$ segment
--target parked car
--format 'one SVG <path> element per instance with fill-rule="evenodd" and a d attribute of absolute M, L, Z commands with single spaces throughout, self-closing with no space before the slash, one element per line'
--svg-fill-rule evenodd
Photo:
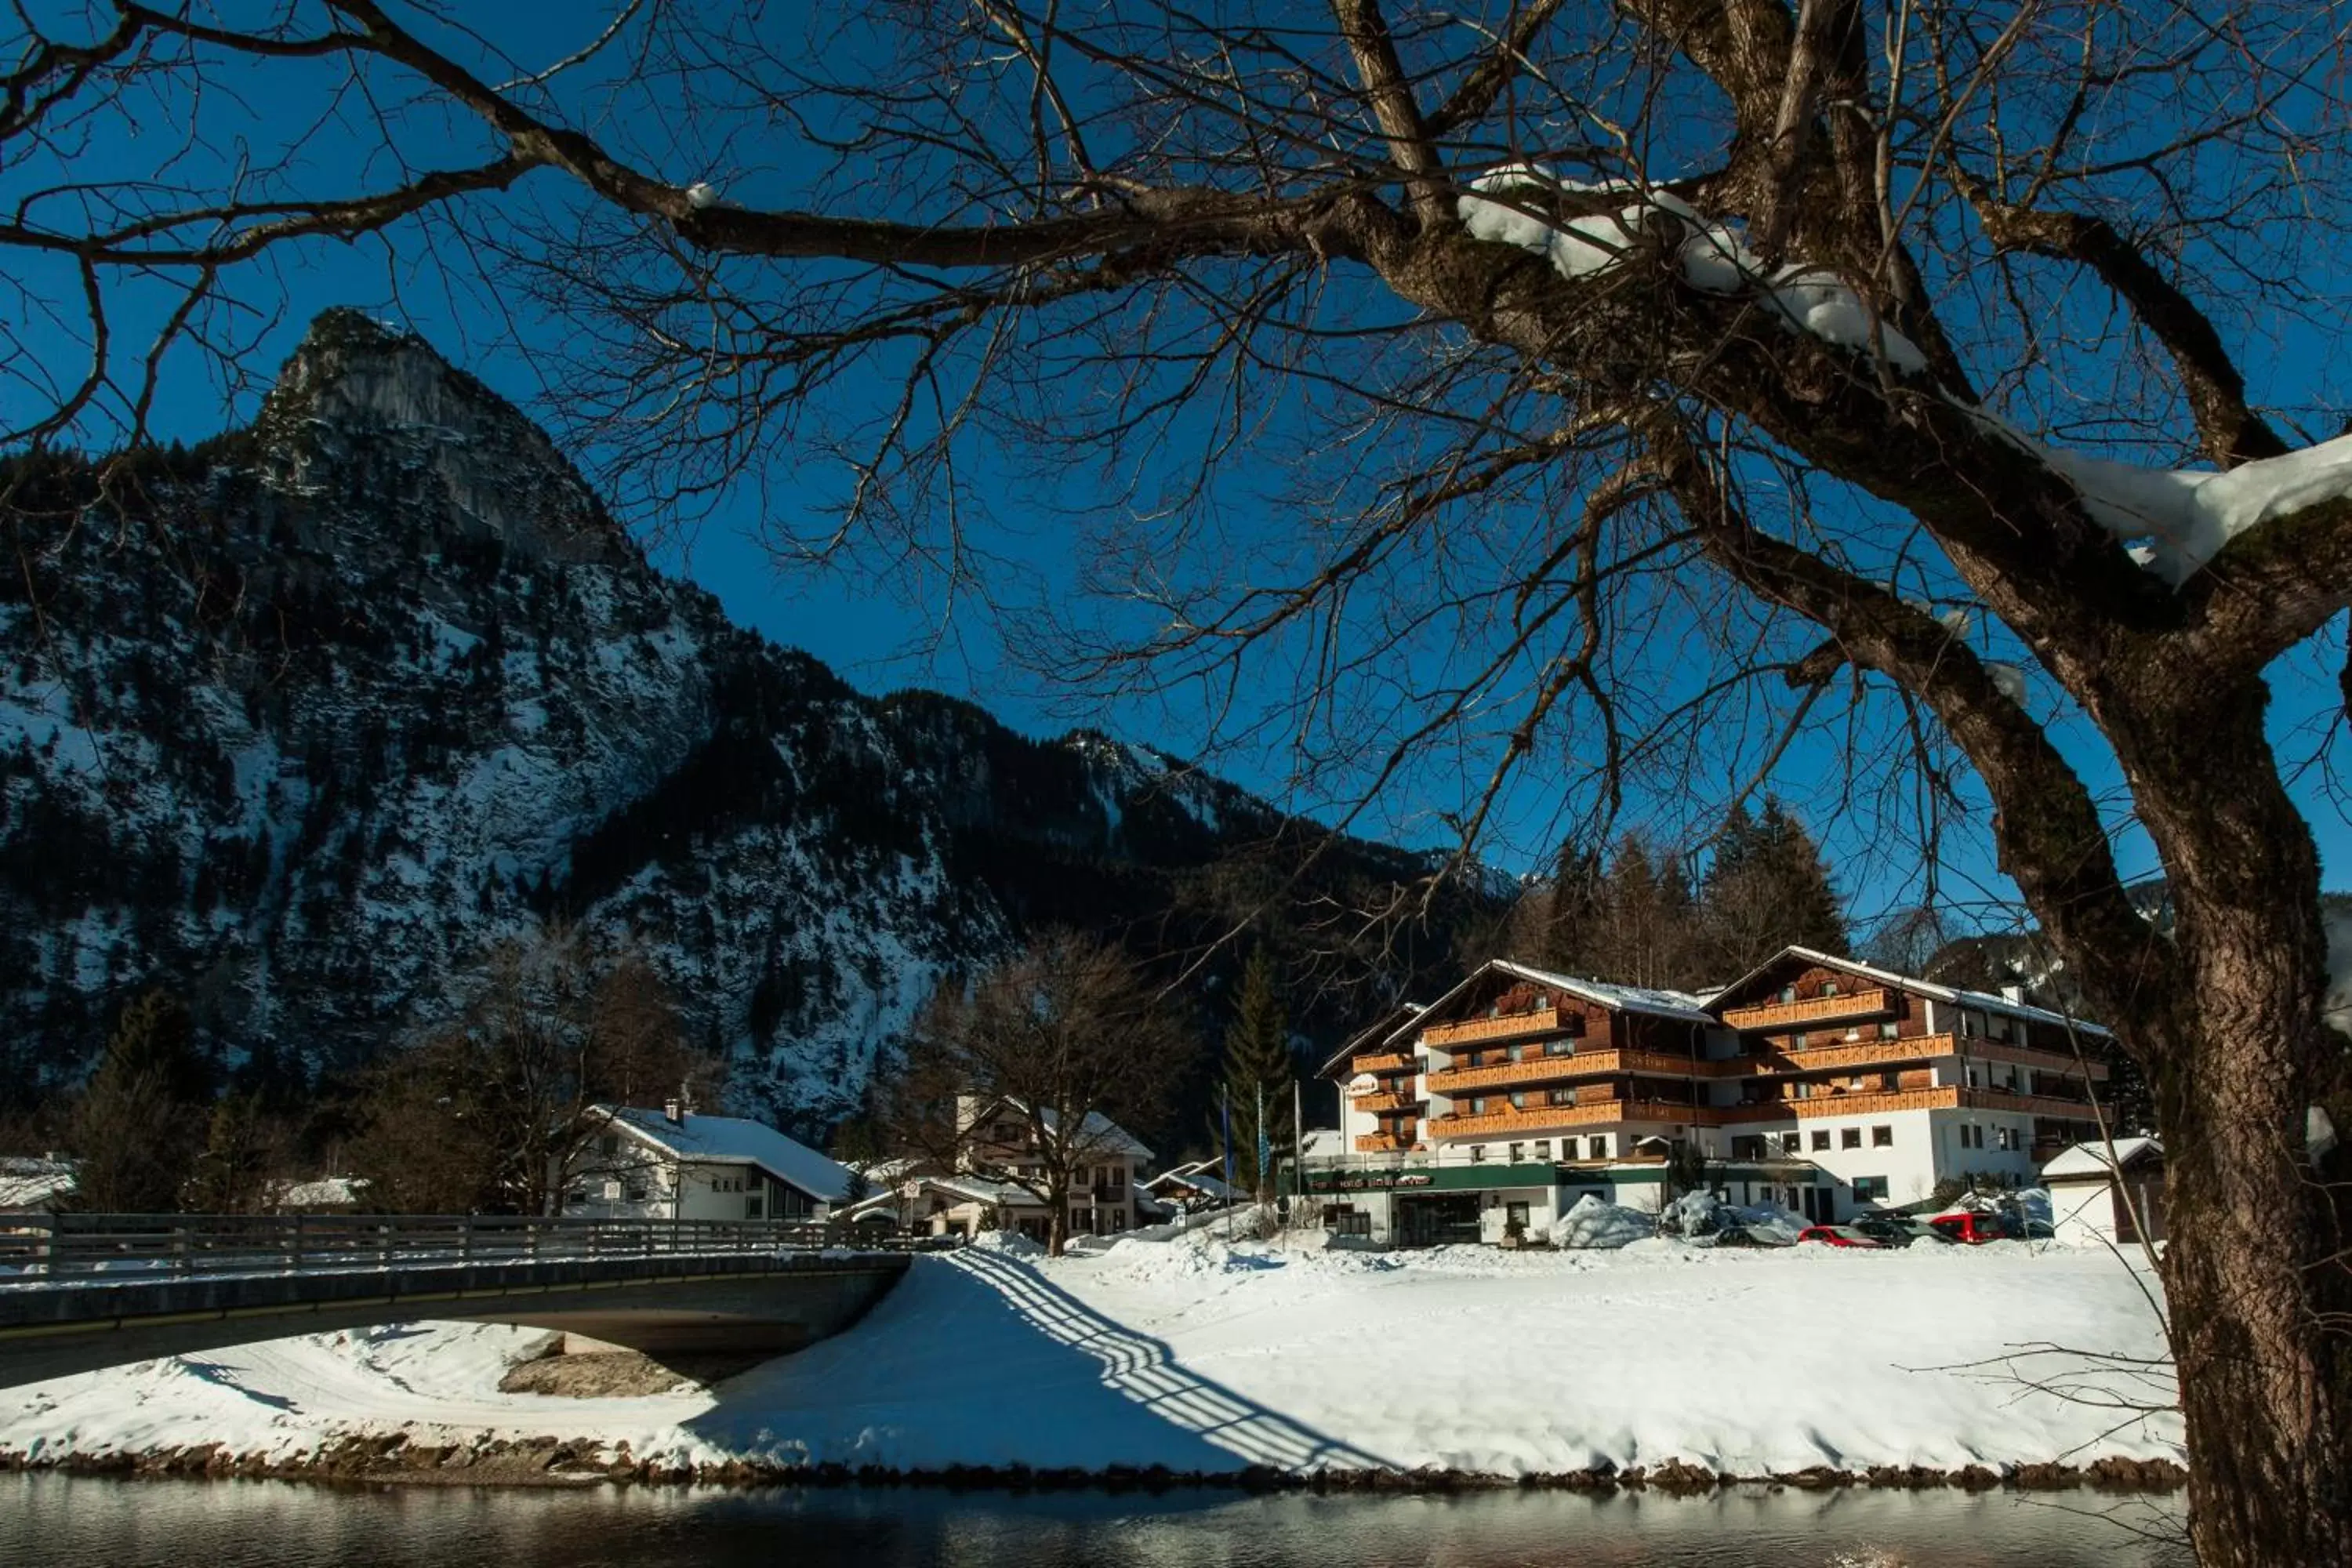
<path fill-rule="evenodd" d="M 2051 1222 L 2029 1217 L 2023 1221 L 2023 1234 L 2025 1238 L 2031 1240 L 2041 1240 L 2054 1239 L 2055 1234 L 2054 1226 Z"/>
<path fill-rule="evenodd" d="M 1733 1224 L 1726 1226 L 1716 1233 L 1712 1243 L 1717 1247 L 1783 1247 L 1792 1246 L 1792 1242 L 1781 1233 L 1766 1226 Z"/>
<path fill-rule="evenodd" d="M 1929 1222 L 1937 1231 L 1955 1242 L 1974 1245 L 2011 1238 L 2012 1233 L 2000 1215 L 1979 1211 L 1964 1211 L 1937 1216 Z"/>
<path fill-rule="evenodd" d="M 1852 1223 L 1853 1228 L 1886 1246 L 1897 1247 L 1907 1247 L 1920 1240 L 1928 1239 L 1944 1244 L 1953 1244 L 1954 1238 L 1937 1229 L 1927 1221 L 1909 1215 L 1875 1215 L 1858 1217 Z"/>
<path fill-rule="evenodd" d="M 1814 1226 L 1802 1230 L 1797 1238 L 1799 1243 L 1817 1243 L 1840 1247 L 1884 1249 L 1888 1244 L 1869 1235 L 1855 1226 Z"/>

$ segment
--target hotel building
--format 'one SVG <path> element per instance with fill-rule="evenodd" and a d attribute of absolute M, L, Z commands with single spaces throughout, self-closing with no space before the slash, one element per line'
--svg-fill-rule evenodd
<path fill-rule="evenodd" d="M 1774 1202 L 1822 1223 L 1928 1199 L 1942 1181 L 1979 1174 L 2030 1182 L 2040 1160 L 2097 1132 L 2090 1099 L 2105 1078 L 2104 1030 L 2001 994 L 1969 993 L 1793 946 L 1709 997 L 1583 980 L 1503 960 L 1489 961 L 1428 1007 L 1400 1006 L 1351 1039 L 1323 1066 L 1341 1088 L 1342 1152 L 1307 1164 L 1307 1190 L 1334 1226 L 1402 1245 L 1502 1237 L 1513 1221 L 1538 1230 L 1588 1194 L 1642 1208 L 1664 1203 L 1670 1167 L 1738 1203 Z"/>

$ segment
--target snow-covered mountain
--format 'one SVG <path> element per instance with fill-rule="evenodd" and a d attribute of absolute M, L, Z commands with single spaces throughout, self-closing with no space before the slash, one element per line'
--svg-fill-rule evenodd
<path fill-rule="evenodd" d="M 452 979 L 492 941 L 557 911 L 636 939 L 679 989 L 711 1043 L 736 1054 L 738 1095 L 801 1126 L 823 1125 L 854 1104 L 873 1061 L 942 972 L 987 958 L 1048 921 L 1118 932 L 1145 952 L 1181 949 L 1276 880 L 1263 846 L 1315 836 L 1234 785 L 1087 731 L 1039 743 L 966 703 L 922 692 L 867 700 L 814 660 L 731 626 L 708 594 L 653 571 L 566 458 L 521 414 L 415 339 L 336 310 L 316 322 L 249 429 L 106 466 L 46 455 L 0 464 L 12 569 L 0 579 L 0 1066 L 20 1094 L 77 1075 L 130 991 L 158 983 L 184 994 L 224 1053 L 314 1072 L 361 1061 L 446 1006 Z M 1294 899 L 1415 877 L 1418 856 L 1342 839 Z M 1464 891 L 1447 907 L 1455 920 L 1485 912 L 1487 895 Z M 1430 963 L 1446 957 L 1444 921 L 1418 937 Z"/>

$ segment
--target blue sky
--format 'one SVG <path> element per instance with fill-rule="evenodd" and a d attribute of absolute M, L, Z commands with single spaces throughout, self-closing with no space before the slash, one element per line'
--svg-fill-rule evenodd
<path fill-rule="evenodd" d="M 711 589 L 738 621 L 818 657 L 866 691 L 924 685 L 973 699 L 1018 729 L 1045 734 L 1082 722 L 1188 755 L 1202 744 L 1212 710 L 1199 693 L 1113 702 L 1066 689 L 1006 657 L 986 605 L 944 600 L 936 584 L 873 570 L 871 561 L 823 572 L 784 569 L 758 539 L 765 522 L 814 517 L 842 492 L 843 472 L 812 452 L 784 452 L 764 470 L 760 487 L 740 486 L 684 531 L 662 515 L 633 516 L 656 562 Z M 408 235 L 287 252 L 275 275 L 247 293 L 283 313 L 257 340 L 250 363 L 266 379 L 318 309 L 349 303 L 420 331 L 453 359 L 525 406 L 543 405 L 531 357 L 561 358 L 566 342 L 526 300 L 498 298 L 466 265 L 441 266 Z M 1839 812 L 1850 754 L 1844 735 L 1827 730 L 1792 746 L 1770 784 L 1822 824 L 1855 912 L 1869 915 L 1916 895 L 1916 867 L 1886 828 L 1900 801 Z M 991 543 L 1001 558 L 994 580 L 1017 620 L 1024 604 L 1066 595 L 1077 574 L 1061 513 L 1110 491 L 1105 476 L 1073 470 L 1043 486 L 1030 468 L 981 456 L 982 486 L 995 492 Z M 257 386 L 221 386 L 192 355 L 168 369 L 154 423 L 163 436 L 201 437 L 250 413 Z M 1360 825 L 1362 831 L 1421 845 L 1443 841 L 1442 812 L 1458 806 L 1470 771 L 1439 763 Z M 2287 333 L 2251 356 L 2257 395 L 2305 405 L 2335 396 L 2335 376 L 2311 335 Z M 1514 870 L 1541 863 L 1549 849 L 1559 801 L 1538 772 L 1514 789 L 1488 858 Z M 2273 730 L 2284 741 L 2340 708 L 2331 660 L 2305 650 L 2280 667 Z M 2013 896 L 1991 863 L 1980 795 L 1963 780 L 1978 808 L 1972 824 L 1948 840 L 1943 893 L 1961 902 Z M 538 58 L 571 47 L 585 26 L 579 8 L 520 3 L 499 12 L 501 24 Z M 2296 780 L 2334 881 L 2352 880 L 2352 833 L 2315 769 Z M 1321 810 L 1328 803 L 1286 795 L 1289 758 L 1272 746 L 1219 753 L 1216 770 L 1286 803 Z M 253 132 L 315 136 L 310 161 L 324 169 L 337 159 L 335 135 L 295 125 L 297 110 L 260 89 L 244 110 Z M 2120 800 L 2120 782 L 2103 749 L 2080 723 L 2061 723 L 2060 742 L 2099 791 Z M 793 183 L 790 167 L 745 162 L 730 149 L 737 191 L 789 201 Z M 74 357 L 70 343 L 42 321 L 10 321 L 21 350 L 63 367 Z M 1676 788 L 1647 802 L 1687 829 L 1704 817 Z M 1232 526 L 1244 537 L 1275 520 L 1249 515 L 1263 494 L 1244 489 Z M 2143 844 L 2120 828 L 2126 872 L 2155 869 Z M 1433 678 L 1433 668 L 1402 654 L 1391 678 L 1406 686 Z M 100 141 L 86 157 L 136 159 L 135 147 Z M 153 299 L 127 300 L 128 338 Z M 2050 711 L 2051 689 L 2041 685 L 2032 706 Z M 632 140 L 656 146 L 660 135 L 637 126 Z M 709 171 L 665 169 L 682 180 Z"/>

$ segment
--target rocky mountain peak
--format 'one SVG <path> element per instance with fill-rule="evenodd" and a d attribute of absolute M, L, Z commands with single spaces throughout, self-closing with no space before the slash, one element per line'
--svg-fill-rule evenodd
<path fill-rule="evenodd" d="M 530 418 L 415 334 L 347 307 L 321 311 L 283 368 L 253 428 L 260 468 L 274 489 L 310 500 L 366 493 L 372 500 L 386 486 L 461 535 L 553 560 L 609 563 L 634 556 L 634 549 L 576 468 Z"/>

